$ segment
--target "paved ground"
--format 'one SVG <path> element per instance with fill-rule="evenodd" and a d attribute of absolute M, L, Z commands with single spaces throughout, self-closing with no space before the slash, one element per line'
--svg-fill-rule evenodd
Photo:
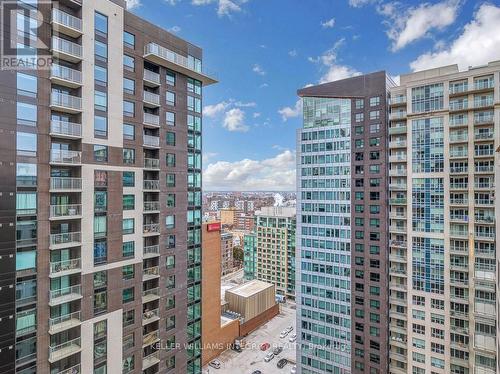
<path fill-rule="evenodd" d="M 218 358 L 222 365 L 221 369 L 217 369 L 206 367 L 203 368 L 203 373 L 218 374 L 250 374 L 255 370 L 259 370 L 264 374 L 289 374 L 292 367 L 295 362 L 296 343 L 290 343 L 288 339 L 295 331 L 295 305 L 288 300 L 287 304 L 281 304 L 280 310 L 280 314 L 254 332 L 248 335 L 245 339 L 246 348 L 240 353 L 231 350 L 227 350 L 222 354 Z M 268 342 L 272 348 L 279 345 L 283 346 L 283 351 L 269 362 L 264 362 L 264 357 L 270 350 L 264 352 L 259 349 L 260 343 Z M 280 332 L 290 325 L 294 327 L 294 330 L 284 339 L 279 338 Z M 290 362 L 282 369 L 278 369 L 276 365 L 280 358 L 287 358 Z"/>

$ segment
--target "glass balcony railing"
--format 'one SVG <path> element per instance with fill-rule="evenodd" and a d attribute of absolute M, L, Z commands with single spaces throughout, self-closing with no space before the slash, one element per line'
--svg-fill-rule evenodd
<path fill-rule="evenodd" d="M 71 232 L 69 233 L 65 233 L 51 234 L 50 237 L 50 244 L 51 246 L 55 246 L 67 244 L 76 244 L 81 243 L 81 232 Z"/>
<path fill-rule="evenodd" d="M 82 178 L 62 177 L 51 177 L 50 180 L 50 190 L 53 191 L 79 190 L 82 189 Z"/>
<path fill-rule="evenodd" d="M 75 258 L 77 259 L 63 260 L 65 261 L 50 262 L 50 274 L 53 275 L 63 272 L 74 270 L 79 270 L 81 267 L 81 262 L 80 258 Z"/>
<path fill-rule="evenodd" d="M 160 209 L 160 202 L 158 201 L 144 201 L 144 209 L 143 209 L 145 212 L 150 211 L 159 211 Z"/>
<path fill-rule="evenodd" d="M 82 163 L 81 162 L 81 151 L 63 150 L 52 149 L 50 155 L 50 162 L 53 163 L 64 164 L 68 164 L 73 165 Z"/>
<path fill-rule="evenodd" d="M 61 108 L 67 109 L 73 111 L 82 111 L 82 98 L 64 93 L 58 92 L 52 92 L 51 97 L 51 105 L 56 107 Z"/>
<path fill-rule="evenodd" d="M 51 129 L 50 131 L 51 135 L 63 136 L 74 137 L 82 137 L 82 124 L 67 121 L 51 120 Z"/>
<path fill-rule="evenodd" d="M 77 338 L 57 345 L 53 345 L 49 346 L 49 361 L 54 362 L 60 360 L 73 354 L 81 350 L 81 338 Z"/>
<path fill-rule="evenodd" d="M 82 72 L 62 65 L 53 64 L 51 68 L 51 78 L 57 78 L 61 80 L 69 82 L 73 85 L 82 85 Z"/>
<path fill-rule="evenodd" d="M 466 100 L 462 100 L 464 101 L 451 101 L 449 104 L 449 110 L 451 111 L 464 110 L 468 109 L 468 101 Z"/>
<path fill-rule="evenodd" d="M 152 257 L 159 256 L 160 254 L 160 249 L 159 245 L 152 245 L 150 246 L 145 246 L 143 249 L 143 257 Z"/>
<path fill-rule="evenodd" d="M 143 233 L 146 234 L 159 234 L 160 232 L 160 224 L 156 223 L 151 223 L 153 224 L 147 224 L 143 225 Z"/>
<path fill-rule="evenodd" d="M 82 208 L 82 204 L 65 204 L 61 205 L 51 205 L 50 208 L 50 216 L 51 218 L 62 217 L 76 217 L 81 215 Z"/>
<path fill-rule="evenodd" d="M 143 142 L 144 146 L 157 147 L 159 147 L 160 143 L 160 139 L 158 136 L 144 135 L 143 136 Z"/>
<path fill-rule="evenodd" d="M 157 115 L 149 113 L 144 113 L 143 122 L 143 123 L 148 125 L 159 126 L 160 124 L 160 117 Z"/>
<path fill-rule="evenodd" d="M 83 49 L 81 45 L 75 43 L 65 39 L 56 36 L 52 36 L 52 48 L 54 52 L 58 52 L 59 54 L 68 55 L 71 60 L 81 60 L 83 56 Z"/>
<path fill-rule="evenodd" d="M 160 76 L 159 74 L 149 70 L 145 69 L 144 72 L 144 80 L 150 82 L 155 83 L 155 85 L 160 85 L 161 81 L 160 80 Z"/>
<path fill-rule="evenodd" d="M 82 31 L 82 21 L 81 19 L 71 15 L 56 8 L 53 8 L 52 13 L 52 20 L 53 22 L 75 30 L 81 33 Z"/>
<path fill-rule="evenodd" d="M 155 106 L 159 106 L 160 104 L 160 95 L 158 95 L 158 94 L 146 91 L 144 91 L 143 96 L 143 101 L 147 103 L 154 104 Z"/>
<path fill-rule="evenodd" d="M 160 181 L 158 180 L 144 180 L 143 183 L 143 189 L 146 190 L 159 190 L 160 188 Z"/>

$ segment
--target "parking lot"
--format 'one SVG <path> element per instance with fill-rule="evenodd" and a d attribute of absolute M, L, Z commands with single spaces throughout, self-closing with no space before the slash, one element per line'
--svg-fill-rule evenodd
<path fill-rule="evenodd" d="M 290 336 L 295 333 L 295 304 L 288 301 L 287 304 L 281 304 L 280 309 L 280 314 L 255 331 L 248 335 L 244 340 L 245 346 L 241 353 L 232 350 L 228 350 L 221 354 L 218 359 L 221 363 L 220 369 L 216 369 L 207 366 L 203 368 L 203 373 L 218 374 L 251 374 L 254 370 L 259 370 L 264 374 L 289 374 L 291 369 L 295 362 L 296 342 L 290 343 L 289 340 Z M 272 352 L 273 347 L 282 346 L 284 350 L 269 362 L 265 362 L 264 358 L 268 352 Z M 288 334 L 285 338 L 280 339 L 280 333 L 289 326 L 293 326 L 294 330 Z M 280 369 L 276 366 L 280 358 L 286 358 L 289 362 L 284 368 Z M 270 344 L 270 348 L 265 351 L 260 350 L 260 345 L 266 342 Z"/>

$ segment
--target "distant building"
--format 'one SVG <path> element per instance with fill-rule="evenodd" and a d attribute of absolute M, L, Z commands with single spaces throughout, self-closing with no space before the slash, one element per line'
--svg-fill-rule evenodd
<path fill-rule="evenodd" d="M 237 229 L 249 231 L 253 230 L 254 226 L 254 215 L 240 213 L 240 214 L 236 216 L 236 225 Z"/>
<path fill-rule="evenodd" d="M 220 217 L 222 225 L 224 225 L 233 226 L 237 224 L 237 218 L 241 211 L 239 211 L 233 208 L 225 208 L 221 210 L 220 211 Z"/>
<path fill-rule="evenodd" d="M 271 283 L 275 285 L 277 294 L 295 298 L 295 242 L 296 212 L 295 208 L 289 207 L 265 207 L 256 212 L 256 218 L 255 229 L 257 241 L 257 265 L 255 274 L 257 279 Z"/>
<path fill-rule="evenodd" d="M 223 204 L 223 209 L 229 209 L 230 207 L 230 202 L 228 201 L 224 201 Z"/>
<path fill-rule="evenodd" d="M 221 275 L 225 275 L 229 273 L 233 270 L 234 265 L 233 260 L 233 234 L 229 232 L 225 232 L 221 234 Z"/>
<path fill-rule="evenodd" d="M 210 210 L 215 211 L 217 211 L 219 208 L 219 201 L 217 200 L 212 200 L 210 203 Z"/>
<path fill-rule="evenodd" d="M 245 210 L 245 201 L 243 200 L 237 200 L 234 205 L 236 209 L 243 211 Z"/>
<path fill-rule="evenodd" d="M 252 232 L 244 235 L 244 280 L 251 280 L 255 279 L 256 273 L 257 244 L 256 232 Z"/>
<path fill-rule="evenodd" d="M 247 212 L 253 212 L 255 208 L 254 201 L 248 200 L 247 203 Z"/>

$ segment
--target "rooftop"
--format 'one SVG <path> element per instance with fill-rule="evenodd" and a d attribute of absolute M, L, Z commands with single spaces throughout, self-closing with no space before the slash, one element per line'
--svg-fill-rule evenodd
<path fill-rule="evenodd" d="M 276 207 L 272 206 L 274 207 L 263 207 L 258 211 L 255 212 L 255 215 L 258 216 L 281 217 L 295 217 L 296 215 L 296 208 L 294 207 Z"/>
<path fill-rule="evenodd" d="M 267 283 L 256 279 L 237 286 L 225 291 L 244 297 L 248 297 L 253 295 L 263 290 L 265 290 L 274 286 L 273 284 Z"/>

